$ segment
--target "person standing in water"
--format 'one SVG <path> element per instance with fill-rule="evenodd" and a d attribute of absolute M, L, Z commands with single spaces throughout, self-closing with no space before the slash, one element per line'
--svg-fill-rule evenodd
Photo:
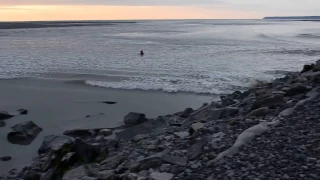
<path fill-rule="evenodd" d="M 144 53 L 142 49 L 140 52 L 140 56 L 144 56 Z"/>

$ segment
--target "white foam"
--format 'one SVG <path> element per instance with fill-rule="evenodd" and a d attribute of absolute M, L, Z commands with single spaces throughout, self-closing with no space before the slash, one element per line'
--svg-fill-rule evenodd
<path fill-rule="evenodd" d="M 173 93 L 178 92 L 200 93 L 207 94 L 217 94 L 230 93 L 230 91 L 225 90 L 220 86 L 218 88 L 217 84 L 211 83 L 205 80 L 200 81 L 198 80 L 186 80 L 188 79 L 173 80 L 162 78 L 132 78 L 132 79 L 113 82 L 96 81 L 88 80 L 84 82 L 88 85 L 116 89 L 140 90 L 153 91 L 161 91 Z"/>

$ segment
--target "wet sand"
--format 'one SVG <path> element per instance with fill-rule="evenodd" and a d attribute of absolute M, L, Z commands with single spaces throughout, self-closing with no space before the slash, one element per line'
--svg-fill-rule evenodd
<path fill-rule="evenodd" d="M 129 112 L 141 112 L 146 114 L 150 118 L 168 114 L 184 110 L 187 107 L 198 108 L 205 102 L 209 102 L 212 96 L 180 93 L 173 94 L 160 92 L 144 91 L 133 91 L 109 89 L 88 86 L 74 81 L 48 80 L 42 79 L 12 79 L 8 80 L 0 80 L 0 111 L 12 111 L 23 108 L 29 111 L 28 115 L 17 116 L 7 120 L 5 127 L 0 128 L 0 157 L 5 156 L 12 156 L 13 160 L 6 162 L 0 161 L 0 174 L 7 172 L 13 168 L 21 168 L 31 161 L 37 154 L 37 150 L 41 144 L 44 136 L 54 134 L 61 134 L 66 130 L 81 128 L 99 128 L 104 127 L 108 128 L 118 126 L 122 124 L 123 117 Z M 8 142 L 6 136 L 12 126 L 25 121 L 32 121 L 44 129 L 32 143 L 28 146 L 14 145 Z M 113 101 L 118 103 L 112 105 L 100 103 L 102 101 Z M 92 117 L 86 118 L 87 115 Z"/>

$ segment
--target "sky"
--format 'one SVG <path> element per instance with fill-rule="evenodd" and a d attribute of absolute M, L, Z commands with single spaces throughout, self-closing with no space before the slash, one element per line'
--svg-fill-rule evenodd
<path fill-rule="evenodd" d="M 310 15 L 320 15 L 320 0 L 0 0 L 0 21 L 22 21 L 57 20 L 125 20 L 148 19 L 259 19 L 265 16 L 288 16 L 295 15 L 299 16 Z"/>

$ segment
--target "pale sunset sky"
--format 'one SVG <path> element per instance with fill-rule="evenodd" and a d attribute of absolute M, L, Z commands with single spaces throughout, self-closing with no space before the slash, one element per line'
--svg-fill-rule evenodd
<path fill-rule="evenodd" d="M 295 15 L 299 16 L 310 15 L 320 15 L 319 11 L 320 7 L 320 0 L 0 0 L 0 21 L 28 21 L 51 20 L 121 20 L 144 19 L 252 19 L 261 18 L 265 16 L 288 16 Z"/>

